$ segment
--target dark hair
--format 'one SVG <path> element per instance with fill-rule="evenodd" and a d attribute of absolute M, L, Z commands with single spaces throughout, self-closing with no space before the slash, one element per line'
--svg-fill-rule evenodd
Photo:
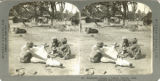
<path fill-rule="evenodd" d="M 67 42 L 67 38 L 63 38 L 61 42 L 63 43 L 61 44 L 66 44 Z"/>
<path fill-rule="evenodd" d="M 57 43 L 58 41 L 58 39 L 56 38 L 54 38 L 52 39 L 54 43 Z"/>
<path fill-rule="evenodd" d="M 32 48 L 34 44 L 32 43 L 34 42 L 27 42 L 27 47 Z"/>
<path fill-rule="evenodd" d="M 137 38 L 133 38 L 133 44 L 136 44 L 137 42 Z"/>

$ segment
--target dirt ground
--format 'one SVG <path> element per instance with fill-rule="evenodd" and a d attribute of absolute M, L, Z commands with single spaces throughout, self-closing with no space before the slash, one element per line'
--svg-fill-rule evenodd
<path fill-rule="evenodd" d="M 35 71 L 36 72 L 38 73 L 35 75 L 82 75 L 86 74 L 85 69 L 90 68 L 94 68 L 95 75 L 103 75 L 104 72 L 107 72 L 106 75 L 117 75 L 136 74 L 148 74 L 152 73 L 152 56 L 151 49 L 152 45 L 151 40 L 152 36 L 151 34 L 151 30 L 143 31 L 138 31 L 132 32 L 126 29 L 118 27 L 110 27 L 98 28 L 98 29 L 100 33 L 92 35 L 84 33 L 85 32 L 79 33 L 78 31 L 76 32 L 63 32 L 57 31 L 54 29 L 49 28 L 45 27 L 33 27 L 31 28 L 27 28 L 27 34 L 22 35 L 12 34 L 14 33 L 9 33 L 9 73 L 12 75 L 16 75 L 16 74 L 15 70 L 21 68 L 25 68 L 25 75 L 33 75 Z M 134 38 L 135 36 L 138 40 L 139 45 L 140 44 L 142 49 L 142 53 L 146 55 L 146 57 L 141 59 L 136 60 L 130 59 L 126 59 L 130 62 L 134 64 L 134 68 L 122 67 L 115 67 L 115 65 L 110 63 L 90 63 L 88 58 L 91 51 L 91 47 L 98 41 L 103 41 L 106 45 L 111 45 L 116 42 L 120 43 L 123 36 L 125 36 L 129 38 Z M 24 45 L 26 41 L 33 41 L 36 45 L 47 43 L 51 46 L 51 38 L 54 37 L 61 38 L 65 37 L 67 38 L 72 50 L 72 54 L 75 56 L 71 59 L 67 60 L 63 60 L 59 58 L 55 58 L 59 61 L 64 64 L 64 68 L 52 67 L 45 67 L 45 64 L 35 63 L 28 63 L 24 64 L 19 62 L 19 58 L 20 48 Z M 96 25 L 92 23 L 88 24 L 82 23 L 83 27 L 93 27 Z M 13 28 L 14 27 L 19 25 L 12 24 Z"/>

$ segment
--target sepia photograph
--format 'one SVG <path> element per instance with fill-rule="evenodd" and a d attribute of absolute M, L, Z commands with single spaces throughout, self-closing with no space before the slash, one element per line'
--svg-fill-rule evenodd
<path fill-rule="evenodd" d="M 152 21 L 152 12 L 150 8 L 146 5 L 142 3 L 129 1 L 113 1 L 97 2 L 86 5 L 83 9 L 79 9 L 76 5 L 67 2 L 47 1 L 36 1 L 34 2 L 27 2 L 18 4 L 14 6 L 10 9 L 8 20 L 9 24 L 9 36 L 8 40 L 9 46 L 9 74 L 12 76 L 34 76 L 45 75 L 49 76 L 54 75 L 114 75 L 134 75 L 141 74 L 146 75 L 152 73 L 152 67 L 153 43 L 152 28 L 153 30 Z"/>
<path fill-rule="evenodd" d="M 151 74 L 152 72 L 152 18 L 152 13 L 149 7 L 143 3 L 126 1 L 111 1 L 109 2 L 98 2 L 87 5 L 81 12 L 81 17 L 82 27 L 85 33 L 83 37 L 83 38 L 80 39 L 81 44 L 80 49 L 81 49 L 80 54 L 80 74 L 99 75 L 128 75 L 147 74 Z"/>
<path fill-rule="evenodd" d="M 66 2 L 43 1 L 42 1 L 37 1 L 39 2 L 33 2 L 21 3 L 17 5 L 10 9 L 9 20 L 10 29 L 9 34 L 9 71 L 11 75 L 21 75 L 19 76 L 26 75 L 75 75 L 79 74 L 78 70 L 79 66 L 79 46 L 79 41 L 78 43 L 79 38 L 78 38 L 80 34 L 79 33 L 80 12 L 76 6 Z"/>

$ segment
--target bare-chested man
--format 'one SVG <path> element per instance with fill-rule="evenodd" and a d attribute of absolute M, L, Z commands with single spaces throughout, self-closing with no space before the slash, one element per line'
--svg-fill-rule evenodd
<path fill-rule="evenodd" d="M 27 42 L 25 46 L 23 48 L 22 46 L 20 57 L 20 62 L 23 63 L 27 63 L 31 62 L 32 54 L 32 49 L 34 45 L 33 42 Z"/>
<path fill-rule="evenodd" d="M 97 42 L 97 44 L 92 47 L 92 51 L 90 55 L 90 62 L 95 63 L 96 63 L 100 62 L 102 55 L 103 51 L 103 47 L 104 43 L 102 42 Z"/>

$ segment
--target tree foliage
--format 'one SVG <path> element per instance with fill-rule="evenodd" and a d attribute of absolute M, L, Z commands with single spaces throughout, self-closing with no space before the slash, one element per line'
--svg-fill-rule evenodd
<path fill-rule="evenodd" d="M 47 1 L 38 1 L 34 2 L 31 2 L 21 3 L 15 6 L 10 10 L 10 14 L 8 15 L 15 17 L 20 20 L 21 19 L 26 19 L 30 21 L 32 20 L 36 23 L 39 23 L 40 19 L 41 18 L 47 17 L 46 18 L 51 20 L 51 25 L 53 25 L 53 20 L 56 20 L 61 21 L 65 19 L 68 20 L 73 16 L 73 13 L 70 12 L 66 10 L 67 11 L 63 11 L 65 10 L 65 4 L 67 3 L 63 2 Z M 58 11 L 57 6 L 59 6 L 59 10 Z M 41 19 L 42 22 L 44 20 L 42 19 Z"/>
<path fill-rule="evenodd" d="M 99 2 L 91 4 L 85 7 L 82 11 L 82 16 L 86 16 L 92 18 L 98 18 L 102 19 L 106 18 L 111 19 L 109 18 L 114 17 L 118 15 L 121 15 L 121 17 L 118 17 L 123 19 L 123 25 L 125 25 L 125 20 L 128 18 L 134 19 L 135 17 L 135 13 L 137 8 L 137 4 L 136 2 L 126 1 L 111 1 L 109 2 Z M 129 12 L 128 5 L 130 4 L 132 7 L 132 12 Z M 131 14 L 131 18 L 130 16 Z"/>

